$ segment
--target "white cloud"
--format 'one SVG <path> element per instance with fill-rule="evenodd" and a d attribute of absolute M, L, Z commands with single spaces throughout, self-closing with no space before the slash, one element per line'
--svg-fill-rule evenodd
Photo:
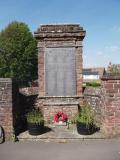
<path fill-rule="evenodd" d="M 105 53 L 103 51 L 99 51 L 95 53 L 97 54 L 95 55 L 101 56 Z"/>
<path fill-rule="evenodd" d="M 83 58 L 86 59 L 88 57 L 84 54 L 83 53 Z"/>
<path fill-rule="evenodd" d="M 112 53 L 120 51 L 120 46 L 116 45 L 111 45 L 113 46 L 106 46 L 105 49 L 106 52 L 112 52 Z"/>
<path fill-rule="evenodd" d="M 116 53 L 120 52 L 120 46 L 116 45 L 112 45 L 110 46 L 106 46 L 100 50 L 96 51 L 94 54 L 97 56 L 104 56 L 102 57 L 109 55 L 110 53 L 113 54 L 111 53 Z"/>
<path fill-rule="evenodd" d="M 120 27 L 116 26 L 114 26 L 111 30 L 114 32 L 120 33 Z"/>
<path fill-rule="evenodd" d="M 84 66 L 84 67 L 97 66 L 102 66 L 107 67 L 109 63 L 109 62 L 118 63 L 118 62 L 120 58 L 120 45 L 114 44 L 116 45 L 112 44 L 114 45 L 109 45 L 97 50 L 93 50 L 91 54 L 91 51 L 87 53 L 87 57 L 85 54 L 83 58 Z"/>

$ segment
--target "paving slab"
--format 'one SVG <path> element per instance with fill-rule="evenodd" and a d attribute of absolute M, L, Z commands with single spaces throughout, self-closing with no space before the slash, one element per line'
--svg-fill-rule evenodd
<path fill-rule="evenodd" d="M 30 135 L 28 131 L 26 131 L 22 133 L 18 136 L 18 139 L 21 141 L 27 140 L 31 140 L 40 141 L 38 140 L 45 141 L 59 141 L 57 140 L 61 141 L 65 141 L 64 140 L 68 141 L 80 139 L 103 139 L 105 138 L 103 134 L 100 132 L 95 132 L 94 134 L 88 135 L 81 135 L 77 133 L 77 131 L 76 126 L 71 126 L 68 130 L 68 126 L 52 125 L 50 125 L 46 127 L 45 133 L 44 133 L 40 135 L 34 136 Z"/>

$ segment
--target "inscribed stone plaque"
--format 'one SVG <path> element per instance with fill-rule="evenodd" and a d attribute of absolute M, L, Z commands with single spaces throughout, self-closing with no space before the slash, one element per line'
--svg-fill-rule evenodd
<path fill-rule="evenodd" d="M 69 48 L 45 48 L 45 92 L 46 96 L 72 96 L 76 95 L 76 80 L 75 63 L 75 48 L 71 48 L 73 47 Z"/>

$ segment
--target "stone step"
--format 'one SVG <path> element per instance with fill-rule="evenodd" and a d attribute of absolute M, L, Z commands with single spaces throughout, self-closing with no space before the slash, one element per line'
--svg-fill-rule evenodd
<path fill-rule="evenodd" d="M 46 131 L 46 132 L 40 135 L 34 136 L 30 135 L 28 131 L 26 131 L 22 133 L 18 136 L 18 139 L 21 141 L 29 140 L 38 141 L 50 141 L 63 142 L 83 139 L 103 139 L 105 138 L 103 134 L 99 132 L 97 132 L 91 135 L 82 135 L 78 134 L 76 128 L 74 127 L 69 129 L 68 130 L 66 126 L 49 126 L 49 128 L 47 127 L 45 127 L 49 129 L 47 130 Z"/>

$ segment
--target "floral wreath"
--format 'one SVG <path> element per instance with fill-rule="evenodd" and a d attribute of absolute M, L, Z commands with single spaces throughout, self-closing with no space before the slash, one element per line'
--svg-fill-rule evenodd
<path fill-rule="evenodd" d="M 67 115 L 62 112 L 57 112 L 54 117 L 54 121 L 57 122 L 61 122 L 59 121 L 63 122 L 67 122 L 68 118 Z"/>

